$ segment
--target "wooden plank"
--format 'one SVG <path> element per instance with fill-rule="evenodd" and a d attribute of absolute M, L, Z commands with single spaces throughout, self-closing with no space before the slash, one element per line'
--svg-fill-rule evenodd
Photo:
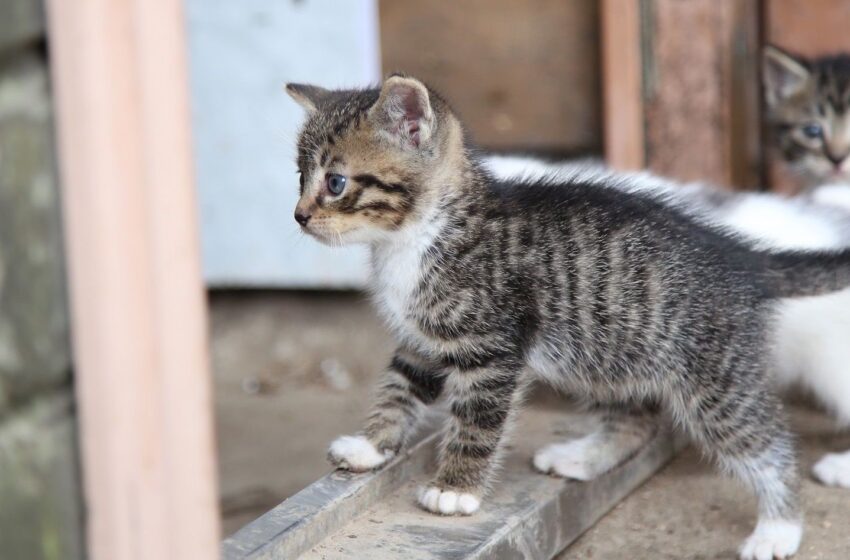
<path fill-rule="evenodd" d="M 94 560 L 216 558 L 218 523 L 204 293 L 201 280 L 191 161 L 184 31 L 180 0 L 89 0 L 74 2 L 51 0 L 48 4 L 52 70 L 58 108 L 58 131 L 70 292 L 76 392 L 79 411 L 89 554 Z"/>
<path fill-rule="evenodd" d="M 645 167 L 644 119 L 641 42 L 640 0 L 603 0 L 601 4 L 601 44 L 603 79 L 604 150 L 606 162 L 618 170 L 637 170 Z"/>
<path fill-rule="evenodd" d="M 754 2 L 717 2 L 713 0 L 694 0 L 687 2 L 672 0 L 644 0 L 646 49 L 644 69 L 647 157 L 649 167 L 656 172 L 682 180 L 705 180 L 735 188 L 755 187 L 760 184 L 758 85 L 756 40 L 758 31 L 757 9 Z"/>
<path fill-rule="evenodd" d="M 437 436 L 437 423 L 442 416 L 435 416 L 420 432 L 406 450 L 381 470 L 370 473 L 358 474 L 336 471 L 323 477 L 251 523 L 223 542 L 222 555 L 225 560 L 275 558 L 294 558 L 303 554 L 340 529 L 364 510 L 397 491 L 411 476 L 423 472 L 428 462 L 433 462 Z"/>
<path fill-rule="evenodd" d="M 764 0 L 764 37 L 766 43 L 775 44 L 790 51 L 807 56 L 816 56 L 850 51 L 850 37 L 847 32 L 850 27 L 850 4 L 845 0 Z"/>
<path fill-rule="evenodd" d="M 306 559 L 397 558 L 402 553 L 411 560 L 442 558 L 550 558 L 560 551 L 663 465 L 680 449 L 682 441 L 663 429 L 636 456 L 608 474 L 588 483 L 573 482 L 532 472 L 529 459 L 536 448 L 562 437 L 565 430 L 575 437 L 590 429 L 590 418 L 553 408 L 532 408 L 523 412 L 496 489 L 476 515 L 469 517 L 441 517 L 424 512 L 413 503 L 417 487 L 426 482 L 434 467 L 436 435 L 428 436 L 406 454 L 376 473 L 356 474 L 333 472 L 227 539 L 222 547 L 227 560 L 243 559 L 262 560 L 302 557 Z"/>
<path fill-rule="evenodd" d="M 477 142 L 489 149 L 543 150 L 554 152 L 598 151 L 601 147 L 598 4 L 595 0 L 471 0 L 464 2 L 422 2 L 418 0 L 395 0 L 380 3 L 381 46 L 384 72 L 403 71 L 421 78 L 444 93 L 463 117 Z"/>

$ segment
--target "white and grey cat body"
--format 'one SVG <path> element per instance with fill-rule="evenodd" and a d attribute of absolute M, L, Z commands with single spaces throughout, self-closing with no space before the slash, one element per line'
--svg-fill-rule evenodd
<path fill-rule="evenodd" d="M 631 173 L 630 188 L 653 191 L 678 206 L 751 239 L 758 247 L 788 249 L 837 249 L 850 246 L 850 185 L 823 185 L 804 195 L 789 198 L 763 193 L 730 193 L 700 184 L 679 185 L 645 172 Z M 799 386 L 812 393 L 837 419 L 842 426 L 850 426 L 850 333 L 850 288 L 841 291 L 819 296 L 786 300 L 782 302 L 773 340 L 773 374 L 779 387 Z M 551 176 L 602 180 L 615 174 L 597 159 L 551 163 L 531 157 L 495 155 L 485 158 L 486 165 L 497 177 L 505 179 L 520 177 L 533 178 Z M 824 484 L 850 488 L 850 450 L 840 453 L 829 453 L 813 466 L 813 475 Z"/>

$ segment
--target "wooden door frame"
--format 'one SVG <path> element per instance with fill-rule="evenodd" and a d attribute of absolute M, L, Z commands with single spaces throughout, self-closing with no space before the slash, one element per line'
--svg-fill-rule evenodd
<path fill-rule="evenodd" d="M 219 523 L 210 372 L 208 355 L 205 294 L 202 280 L 191 152 L 185 30 L 180 0 L 51 0 L 47 1 L 51 66 L 58 118 L 57 125 L 72 322 L 75 384 L 80 424 L 80 442 L 89 554 L 94 560 L 216 558 L 219 548 Z"/>
<path fill-rule="evenodd" d="M 600 17 L 602 42 L 604 115 L 604 152 L 609 165 L 622 170 L 649 169 L 676 179 L 709 181 L 721 186 L 737 188 L 758 188 L 763 185 L 761 165 L 759 63 L 761 1 L 753 0 L 726 3 L 713 0 L 694 0 L 684 3 L 673 0 L 602 0 Z"/>

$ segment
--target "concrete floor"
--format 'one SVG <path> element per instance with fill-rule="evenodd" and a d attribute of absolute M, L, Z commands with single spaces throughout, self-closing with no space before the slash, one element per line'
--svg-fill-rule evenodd
<path fill-rule="evenodd" d="M 336 435 L 356 431 L 365 413 L 372 379 L 387 362 L 393 343 L 362 294 L 346 293 L 241 292 L 216 294 L 212 298 L 212 345 L 216 395 L 221 497 L 225 534 L 229 534 L 330 470 L 324 455 L 328 444 Z M 695 559 L 732 558 L 735 549 L 752 527 L 755 507 L 753 498 L 736 484 L 721 477 L 692 450 L 688 450 L 629 497 L 558 558 L 563 559 Z M 850 559 L 850 490 L 825 489 L 807 478 L 802 489 L 807 518 L 806 531 L 799 559 Z M 797 403 L 792 408 L 795 429 L 800 436 L 801 458 L 805 472 L 825 452 L 850 448 L 850 434 L 835 431 L 829 417 Z"/>
<path fill-rule="evenodd" d="M 557 560 L 603 559 L 608 560 L 661 559 L 734 559 L 737 548 L 754 527 L 755 499 L 743 487 L 718 475 L 714 468 L 690 447 L 632 494 L 559 556 Z M 829 488 L 815 483 L 808 475 L 811 465 L 826 452 L 850 449 L 850 434 L 836 432 L 830 418 L 798 402 L 792 408 L 793 427 L 799 438 L 800 459 L 804 474 L 802 497 L 806 520 L 804 539 L 796 560 L 838 560 L 850 558 L 850 490 Z"/>

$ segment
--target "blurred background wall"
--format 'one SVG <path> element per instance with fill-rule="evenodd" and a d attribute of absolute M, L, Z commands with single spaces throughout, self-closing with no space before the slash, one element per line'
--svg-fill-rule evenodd
<path fill-rule="evenodd" d="M 362 288 L 366 278 L 364 251 L 360 248 L 329 249 L 303 237 L 292 218 L 297 188 L 293 145 L 304 112 L 281 91 L 287 81 L 311 82 L 327 87 L 359 87 L 378 83 L 383 73 L 398 70 L 418 76 L 446 95 L 467 123 L 475 139 L 488 150 L 511 150 L 563 156 L 601 152 L 601 137 L 598 3 L 594 0 L 570 0 L 437 2 L 357 0 L 338 2 L 327 0 L 280 2 L 250 0 L 236 3 L 187 0 L 196 165 L 201 204 L 205 273 L 208 282 L 216 287 Z"/>
<path fill-rule="evenodd" d="M 64 280 L 57 174 L 54 165 L 53 111 L 46 54 L 44 12 L 40 0 L 4 0 L 0 5 L 0 557 L 12 559 L 74 559 L 83 557 L 82 532 L 83 519 L 79 485 Z"/>
<path fill-rule="evenodd" d="M 206 0 L 185 1 L 191 73 L 193 131 L 201 213 L 205 277 L 211 285 L 229 287 L 360 287 L 366 280 L 364 249 L 334 250 L 304 239 L 292 217 L 298 184 L 294 161 L 296 132 L 303 119 L 303 110 L 284 93 L 285 82 L 317 83 L 327 87 L 358 87 L 381 80 L 376 0 L 276 2 L 253 0 L 234 2 L 210 2 Z"/>

